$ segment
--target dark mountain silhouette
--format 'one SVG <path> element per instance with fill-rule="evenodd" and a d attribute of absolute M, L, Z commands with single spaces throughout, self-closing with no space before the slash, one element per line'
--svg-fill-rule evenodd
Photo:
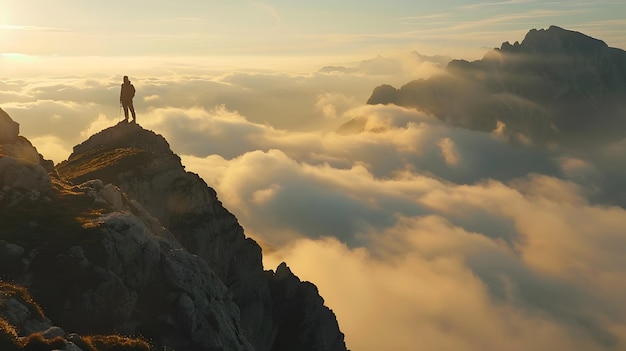
<path fill-rule="evenodd" d="M 214 191 L 197 175 L 187 172 L 164 138 L 135 124 L 121 123 L 98 133 L 76 147 L 67 161 L 52 167 L 25 138 L 18 136 L 18 126 L 0 109 L 0 130 L 12 132 L 0 134 L 0 274 L 3 280 L 26 287 L 54 324 L 66 330 L 86 335 L 110 333 L 145 337 L 157 350 L 267 350 L 347 350 L 334 314 L 325 305 L 313 284 L 300 281 L 283 263 L 276 272 L 263 270 L 261 248 L 251 239 L 246 237 L 236 218 L 223 207 Z M 19 337 L 43 333 L 49 325 L 36 325 L 28 329 L 16 329 Z M 7 316 L 0 299 L 0 321 Z"/>
<path fill-rule="evenodd" d="M 609 47 L 606 43 L 577 32 L 552 26 L 546 30 L 531 30 L 521 43 L 503 43 L 501 47 L 488 52 L 481 60 L 470 62 L 463 60 L 453 60 L 446 66 L 447 73 L 426 79 L 412 81 L 398 89 L 388 85 L 375 88 L 367 104 L 393 104 L 421 109 L 453 125 L 481 131 L 489 132 L 499 128 L 513 142 L 535 143 L 547 145 L 558 144 L 566 146 L 582 145 L 600 140 L 604 142 L 626 137 L 626 51 Z M 353 121 L 344 130 L 353 130 L 358 123 Z"/>

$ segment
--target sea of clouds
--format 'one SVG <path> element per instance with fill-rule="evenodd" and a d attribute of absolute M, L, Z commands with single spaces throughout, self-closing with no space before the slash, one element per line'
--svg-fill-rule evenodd
<path fill-rule="evenodd" d="M 626 348 L 626 229 L 623 193 L 607 195 L 626 173 L 626 140 L 609 142 L 582 153 L 564 149 L 533 146 L 531 139 L 524 145 L 512 145 L 503 134 L 504 125 L 487 134 L 451 126 L 417 109 L 364 104 L 374 87 L 387 82 L 395 86 L 440 73 L 447 59 L 410 54 L 295 72 L 271 69 L 218 70 L 198 63 L 157 65 L 133 77 L 133 73 L 40 77 L 0 77 L 0 106 L 20 124 L 20 130 L 46 158 L 59 162 L 69 157 L 73 146 L 121 119 L 118 101 L 121 75 L 128 74 L 138 90 L 135 102 L 139 124 L 165 136 L 188 170 L 199 174 L 218 194 L 225 207 L 235 214 L 247 233 L 262 245 L 267 270 L 285 261 L 300 278 L 316 283 L 328 306 L 334 311 L 351 350 L 616 350 Z M 357 129 L 339 129 L 349 121 L 357 121 Z"/>

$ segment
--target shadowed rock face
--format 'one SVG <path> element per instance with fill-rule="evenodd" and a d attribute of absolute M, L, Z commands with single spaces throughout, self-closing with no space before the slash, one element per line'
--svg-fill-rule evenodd
<path fill-rule="evenodd" d="M 148 339 L 155 349 L 195 350 L 294 350 L 308 344 L 307 350 L 347 350 L 335 318 L 311 283 L 301 283 L 284 264 L 277 274 L 262 269 L 260 247 L 244 234 L 235 217 L 222 207 L 214 190 L 195 174 L 186 172 L 164 138 L 135 124 L 123 123 L 102 131 L 76 147 L 69 159 L 54 169 L 17 130 L 7 133 L 0 144 L 0 277 L 28 288 L 51 319 L 60 327 L 84 334 L 109 334 L 140 335 Z M 127 350 L 144 350 L 148 345 L 140 340 L 130 341 L 114 336 L 83 338 L 66 334 L 43 316 L 30 319 L 27 307 L 14 304 L 0 291 L 0 344 L 14 350 L 17 336 L 32 334 L 49 349 L 72 350 L 96 350 L 91 345 L 112 345 L 118 342 L 135 345 Z M 0 127 L 17 125 L 7 116 L 0 119 Z M 286 337 L 285 330 L 297 332 Z M 300 291 L 295 298 L 292 291 Z"/>
<path fill-rule="evenodd" d="M 7 351 L 30 350 L 38 350 L 42 351 L 55 350 L 78 351 L 118 350 L 135 351 L 146 351 L 151 349 L 151 345 L 146 341 L 139 339 L 132 339 L 115 335 L 106 335 L 82 337 L 75 333 L 67 333 L 61 328 L 52 324 L 41 308 L 32 298 L 28 291 L 21 287 L 0 281 L 0 350 Z"/>
<path fill-rule="evenodd" d="M 0 108 L 0 141 L 4 141 L 16 139 L 19 133 L 19 124 L 13 121 L 7 113 Z"/>
<path fill-rule="evenodd" d="M 0 184 L 4 185 L 0 189 L 0 207 L 15 205 L 25 200 L 36 200 L 46 196 L 50 190 L 51 184 L 48 172 L 53 170 L 51 161 L 44 160 L 43 158 L 26 138 L 19 136 L 19 125 L 12 120 L 4 111 L 0 108 Z"/>
<path fill-rule="evenodd" d="M 290 270 L 284 262 L 277 269 L 275 274 L 270 274 L 269 279 L 275 311 L 278 316 L 278 332 L 273 350 L 298 350 L 303 351 L 326 350 L 340 350 L 345 349 L 343 334 L 340 333 L 333 312 L 323 305 L 324 301 L 319 294 L 316 286 L 308 282 L 301 282 Z M 302 324 L 314 326 L 314 328 L 302 328 Z"/>
<path fill-rule="evenodd" d="M 367 104 L 391 104 L 422 109 L 453 125 L 488 132 L 497 128 L 499 122 L 503 122 L 509 135 L 521 135 L 538 144 L 557 143 L 566 146 L 577 144 L 593 143 L 598 140 L 618 140 L 626 135 L 626 54 L 623 50 L 609 47 L 602 41 L 576 32 L 553 26 L 546 30 L 531 30 L 521 43 L 503 43 L 501 48 L 489 52 L 480 60 L 472 62 L 461 60 L 451 61 L 447 67 L 447 74 L 410 82 L 398 89 L 386 85 L 375 88 Z"/>
<path fill-rule="evenodd" d="M 158 348 L 165 346 L 179 350 L 253 350 L 239 323 L 239 309 L 232 299 L 232 294 L 203 259 L 184 249 L 171 233 L 138 202 L 132 199 L 111 184 L 104 185 L 101 180 L 90 180 L 78 185 L 71 185 L 43 167 L 47 164 L 26 139 L 14 135 L 14 139 L 0 141 L 0 224 L 0 277 L 27 287 L 51 318 L 63 328 L 85 334 L 114 333 L 146 336 Z M 25 333 L 41 332 L 46 325 L 29 322 L 23 329 Z M 13 313 L 7 313 L 12 325 L 25 324 Z M 133 157 L 142 154 L 134 150 L 128 153 Z M 124 164 L 123 157 L 111 161 Z"/>
<path fill-rule="evenodd" d="M 263 271 L 261 249 L 253 240 L 246 237 L 236 218 L 222 206 L 215 192 L 198 175 L 186 172 L 180 162 L 180 158 L 171 151 L 165 139 L 134 124 L 121 123 L 95 135 L 76 147 L 69 159 L 56 167 L 62 178 L 77 184 L 92 179 L 100 179 L 104 183 L 111 183 L 120 188 L 126 196 L 134 200 L 170 232 L 186 250 L 201 257 L 228 288 L 240 311 L 240 323 L 246 337 L 257 350 L 295 350 L 298 340 L 277 345 L 276 339 L 281 329 L 283 309 L 276 310 L 276 289 L 269 289 L 273 273 Z M 321 348 L 322 342 L 316 350 L 345 350 L 345 345 L 333 314 L 323 305 L 323 301 L 315 291 L 319 304 L 316 308 L 327 310 L 328 314 L 316 314 L 320 319 L 319 323 L 307 324 L 299 323 L 302 332 L 314 335 L 322 340 L 332 339 L 331 347 Z M 327 324 L 334 325 L 334 329 L 318 327 Z"/>

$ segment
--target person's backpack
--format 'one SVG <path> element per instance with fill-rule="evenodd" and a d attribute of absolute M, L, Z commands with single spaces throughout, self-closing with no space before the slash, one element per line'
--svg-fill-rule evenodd
<path fill-rule="evenodd" d="M 134 98 L 135 94 L 135 89 L 133 85 L 132 84 L 128 84 L 130 85 L 129 89 L 131 93 L 129 95 L 132 97 L 130 98 Z"/>

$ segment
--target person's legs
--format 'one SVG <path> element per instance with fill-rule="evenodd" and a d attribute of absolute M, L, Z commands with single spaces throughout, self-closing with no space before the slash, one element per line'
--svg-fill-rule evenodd
<path fill-rule="evenodd" d="M 131 101 L 128 107 L 129 107 L 133 118 L 133 121 L 131 121 L 136 123 L 136 116 L 134 108 L 132 101 Z"/>
<path fill-rule="evenodd" d="M 125 121 L 128 122 L 129 114 L 128 116 L 128 111 L 129 107 L 126 103 L 122 103 L 123 108 L 125 117 Z"/>

